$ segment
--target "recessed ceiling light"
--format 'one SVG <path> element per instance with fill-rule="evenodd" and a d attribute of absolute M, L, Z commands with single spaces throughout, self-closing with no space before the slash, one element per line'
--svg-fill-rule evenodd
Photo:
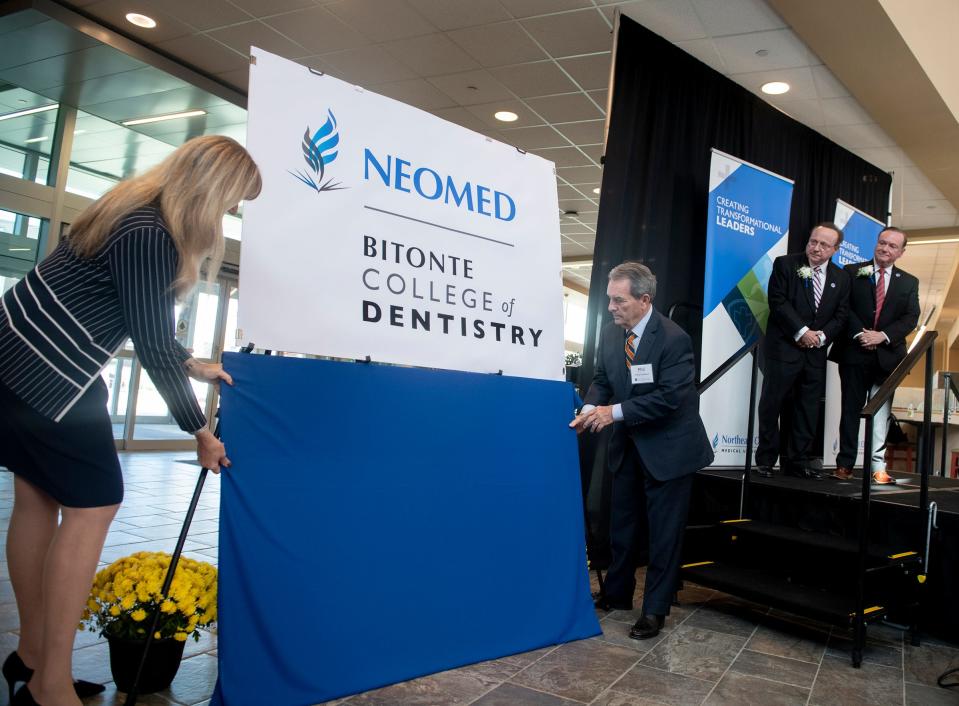
<path fill-rule="evenodd" d="M 505 122 L 512 122 L 518 120 L 518 116 L 516 113 L 509 111 L 499 111 L 494 114 L 494 116 L 497 120 Z"/>
<path fill-rule="evenodd" d="M 123 126 L 129 126 L 145 124 L 170 120 L 175 119 L 206 115 L 206 111 L 202 110 L 192 110 L 183 112 L 136 119 L 121 122 Z"/>
<path fill-rule="evenodd" d="M 601 189 L 598 187 L 592 190 L 594 194 L 599 194 L 601 193 Z"/>
<path fill-rule="evenodd" d="M 137 13 L 127 13 L 125 16 L 128 22 L 142 28 L 146 28 L 148 29 L 155 28 L 157 24 L 155 20 L 145 15 Z"/>
<path fill-rule="evenodd" d="M 934 210 L 938 207 L 937 206 L 933 204 L 929 204 L 925 207 L 929 210 Z"/>
<path fill-rule="evenodd" d="M 790 86 L 788 83 L 779 81 L 773 81 L 763 84 L 761 87 L 762 92 L 772 95 L 784 94 L 790 90 Z"/>
<path fill-rule="evenodd" d="M 48 136 L 40 136 L 42 137 L 37 137 L 24 140 L 25 144 L 33 143 L 37 143 L 48 139 Z"/>
<path fill-rule="evenodd" d="M 76 135 L 83 134 L 87 132 L 86 130 L 82 129 L 78 130 L 75 130 L 73 134 Z"/>
<path fill-rule="evenodd" d="M 59 104 L 53 104 L 36 108 L 27 109 L 15 112 L 0 115 L 0 121 L 11 119 L 23 116 L 57 109 Z"/>
<path fill-rule="evenodd" d="M 761 48 L 761 49 L 756 50 L 755 55 L 756 55 L 760 57 L 764 57 L 768 55 L 770 53 L 768 49 Z"/>

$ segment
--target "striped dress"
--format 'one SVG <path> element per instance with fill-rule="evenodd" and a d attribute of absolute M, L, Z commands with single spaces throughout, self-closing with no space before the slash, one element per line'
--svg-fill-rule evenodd
<path fill-rule="evenodd" d="M 173 283 L 179 258 L 175 245 L 156 206 L 138 209 L 121 220 L 97 255 L 83 260 L 76 255 L 65 238 L 52 253 L 0 299 L 0 382 L 36 411 L 55 421 L 61 420 L 125 343 L 132 338 L 138 358 L 159 390 L 180 428 L 193 434 L 207 424 L 182 365 L 191 355 L 175 340 Z"/>

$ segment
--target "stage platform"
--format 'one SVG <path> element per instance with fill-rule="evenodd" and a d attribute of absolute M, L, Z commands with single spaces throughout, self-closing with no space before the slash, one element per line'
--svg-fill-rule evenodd
<path fill-rule="evenodd" d="M 800 528 L 846 539 L 858 537 L 861 485 L 861 475 L 849 482 L 828 477 L 818 481 L 782 475 L 778 468 L 773 478 L 763 478 L 753 473 L 750 479 L 744 517 Z M 959 564 L 959 480 L 937 477 L 929 477 L 928 501 L 937 505 L 937 526 L 932 535 L 922 615 L 922 626 L 925 631 L 940 637 L 959 635 Z M 907 546 L 924 554 L 927 528 L 918 507 L 920 488 L 918 475 L 893 471 L 892 476 L 902 480 L 894 486 L 871 486 L 870 541 L 886 545 Z M 689 524 L 708 524 L 739 517 L 742 469 L 705 469 L 697 474 Z"/>

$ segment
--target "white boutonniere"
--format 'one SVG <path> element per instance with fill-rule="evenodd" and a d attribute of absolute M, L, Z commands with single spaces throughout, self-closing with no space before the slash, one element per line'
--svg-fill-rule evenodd
<path fill-rule="evenodd" d="M 813 269 L 809 266 L 802 266 L 797 269 L 797 274 L 800 278 L 804 280 L 808 280 L 812 278 L 813 274 Z"/>
<path fill-rule="evenodd" d="M 871 277 L 874 273 L 874 269 L 872 264 L 860 268 L 857 272 L 857 277 Z"/>

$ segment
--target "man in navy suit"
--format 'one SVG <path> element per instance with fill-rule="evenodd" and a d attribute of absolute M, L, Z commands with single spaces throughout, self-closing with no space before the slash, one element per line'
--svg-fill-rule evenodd
<path fill-rule="evenodd" d="M 656 292 L 656 278 L 645 265 L 627 261 L 610 271 L 607 294 L 613 321 L 602 330 L 594 377 L 583 408 L 570 425 L 579 431 L 597 432 L 612 425 L 607 458 L 613 476 L 610 527 L 612 563 L 608 570 L 604 595 L 597 600 L 598 608 L 631 610 L 635 587 L 636 535 L 642 517 L 640 503 L 645 503 L 649 532 L 649 559 L 641 616 L 629 633 L 633 639 L 647 639 L 660 633 L 677 587 L 681 548 L 694 472 L 711 464 L 714 455 L 699 414 L 699 395 L 694 383 L 695 365 L 691 340 L 685 332 L 651 306 Z"/>
<path fill-rule="evenodd" d="M 818 480 L 822 477 L 810 462 L 815 455 L 812 449 L 826 379 L 827 347 L 842 334 L 848 315 L 850 281 L 848 274 L 830 260 L 843 241 L 843 232 L 834 223 L 823 222 L 812 229 L 804 252 L 780 256 L 774 262 L 767 290 L 769 318 L 761 346 L 764 361 L 762 390 L 758 409 L 759 437 L 756 453 L 756 473 L 770 478 L 780 450 L 779 418 L 786 398 L 792 392 L 792 421 L 785 455 L 780 464 L 784 473 Z"/>
<path fill-rule="evenodd" d="M 834 476 L 842 480 L 850 480 L 858 451 L 859 415 L 869 394 L 873 394 L 907 353 L 905 338 L 917 325 L 920 313 L 917 278 L 893 265 L 905 251 L 907 234 L 898 228 L 888 227 L 879 233 L 873 260 L 847 265 L 845 269 L 852 279 L 849 318 L 845 333 L 830 352 L 830 359 L 839 363 L 842 397 L 842 408 L 840 420 L 840 450 L 836 459 L 837 469 Z M 896 483 L 886 471 L 883 447 L 887 430 L 890 401 L 874 417 L 872 448 L 873 480 L 879 484 Z"/>

